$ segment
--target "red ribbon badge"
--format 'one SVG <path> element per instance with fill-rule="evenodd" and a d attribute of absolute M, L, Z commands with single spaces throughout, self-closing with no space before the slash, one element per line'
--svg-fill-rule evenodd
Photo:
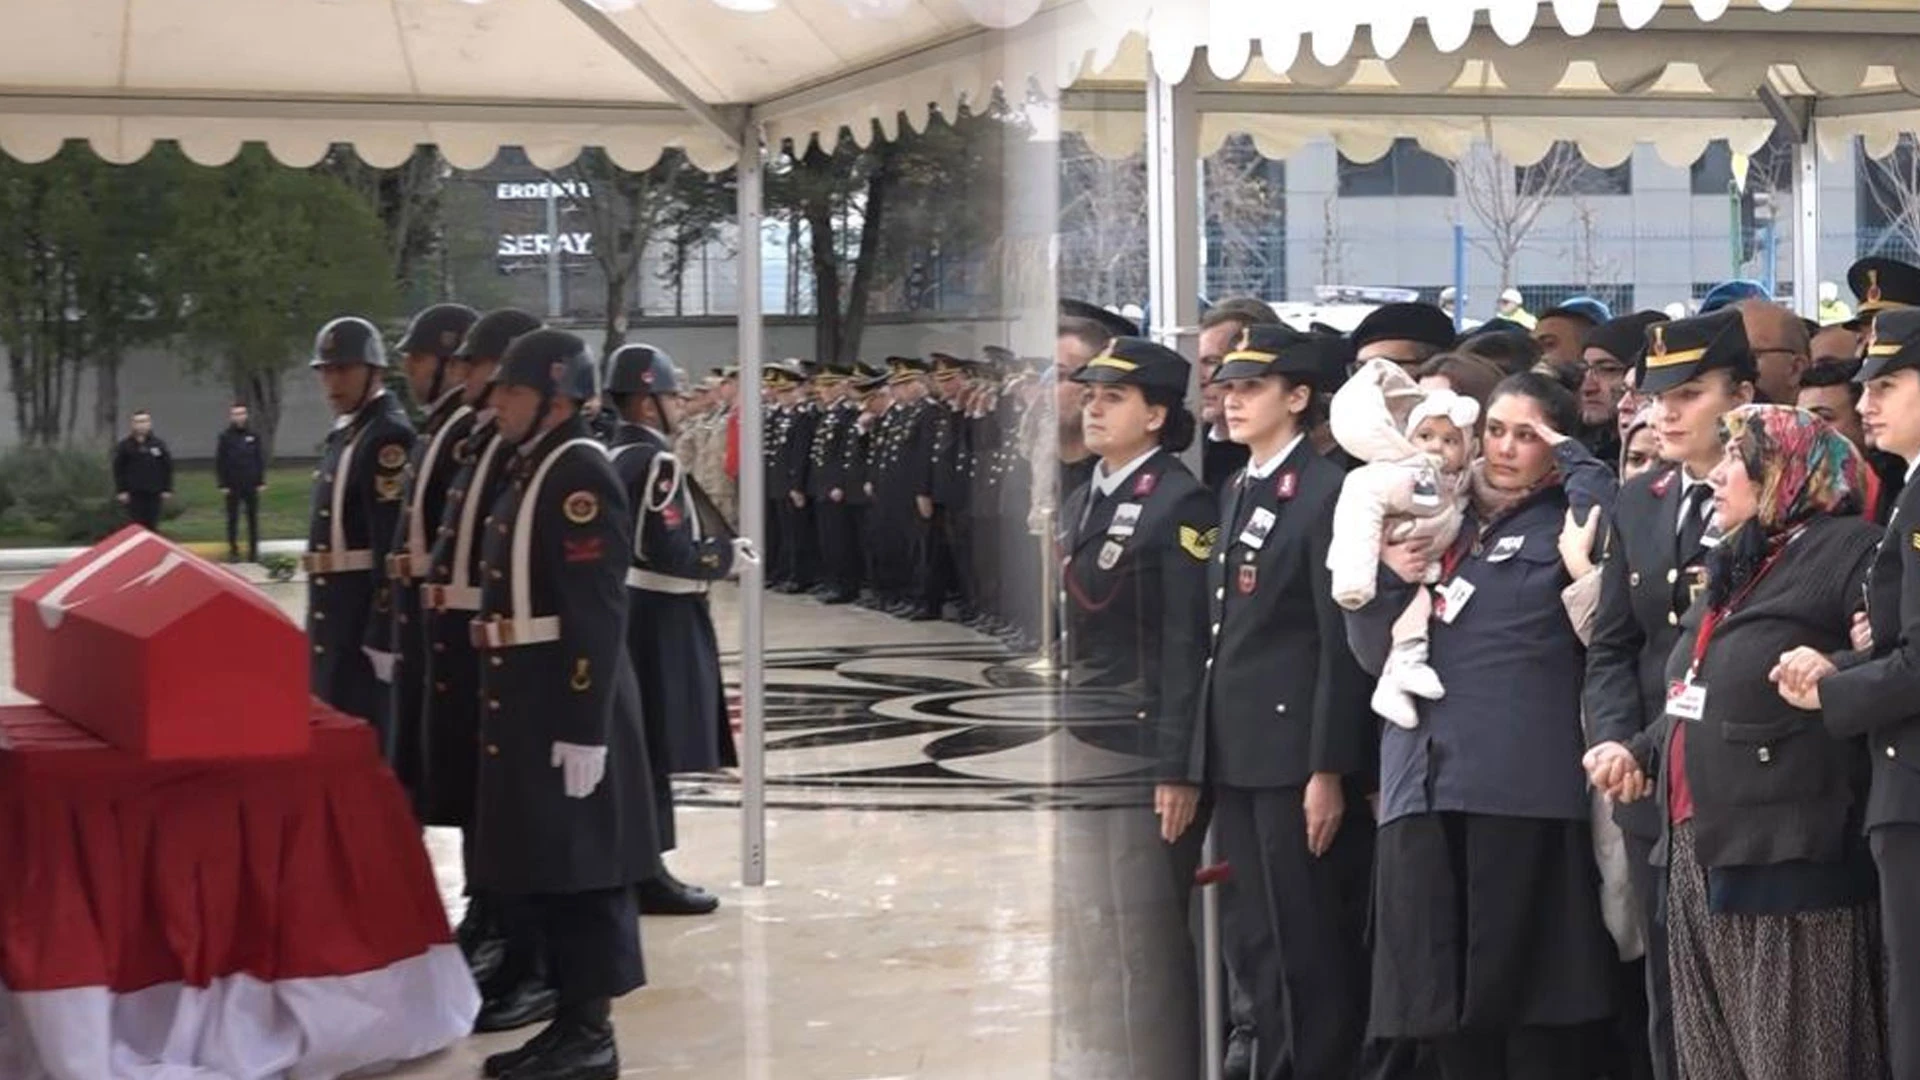
<path fill-rule="evenodd" d="M 1142 473 L 1136 480 L 1133 486 L 1133 497 L 1145 497 L 1151 494 L 1157 482 L 1157 475 L 1150 473 Z"/>
<path fill-rule="evenodd" d="M 1276 496 L 1282 500 L 1289 500 L 1295 496 L 1297 489 L 1297 474 L 1291 470 L 1280 473 L 1276 484 Z"/>

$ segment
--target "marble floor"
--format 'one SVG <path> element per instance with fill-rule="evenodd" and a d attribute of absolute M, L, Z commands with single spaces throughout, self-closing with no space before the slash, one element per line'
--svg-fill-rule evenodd
<path fill-rule="evenodd" d="M 741 888 L 739 786 L 733 777 L 696 778 L 681 785 L 680 850 L 669 859 L 680 878 L 717 891 L 723 907 L 711 918 L 646 920 L 642 932 L 649 984 L 615 1006 L 625 1077 L 739 1077 L 751 1080 L 858 1080 L 1094 1076 L 1054 1061 L 1056 1011 L 1055 848 L 1063 779 L 1096 779 L 1127 770 L 1124 760 L 1062 736 L 1063 725 L 1040 722 L 1052 699 L 1043 682 L 995 642 L 950 624 L 905 622 L 851 607 L 826 607 L 806 598 L 769 596 L 767 885 Z M 476 1077 L 481 1057 L 520 1042 L 529 1032 L 476 1039 L 394 1074 L 415 1080 Z M 458 834 L 433 830 L 427 839 L 451 909 L 459 904 Z M 738 637 L 736 597 L 725 589 L 714 596 L 723 651 Z M 297 618 L 304 590 L 277 584 L 268 590 Z M 0 659 L 10 656 L 5 619 L 0 621 Z"/>

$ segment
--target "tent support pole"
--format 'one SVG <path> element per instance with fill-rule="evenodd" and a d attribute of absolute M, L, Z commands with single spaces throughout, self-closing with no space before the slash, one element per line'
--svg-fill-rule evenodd
<path fill-rule="evenodd" d="M 1793 193 L 1794 223 L 1793 238 L 1794 302 L 1797 313 L 1804 318 L 1818 320 L 1818 250 L 1820 233 L 1819 222 L 1819 149 L 1815 131 L 1816 121 L 1811 113 L 1807 116 L 1804 132 L 1795 144 L 1793 162 L 1795 170 Z"/>
<path fill-rule="evenodd" d="M 763 456 L 761 371 L 763 351 L 761 236 L 763 180 L 761 138 L 757 123 L 747 123 L 738 139 L 737 193 L 738 237 L 738 450 L 741 535 L 748 539 L 756 552 L 765 551 L 765 473 Z M 742 740 L 741 753 L 741 883 L 747 887 L 765 885 L 765 757 L 763 569 L 757 558 L 746 561 L 740 576 Z"/>

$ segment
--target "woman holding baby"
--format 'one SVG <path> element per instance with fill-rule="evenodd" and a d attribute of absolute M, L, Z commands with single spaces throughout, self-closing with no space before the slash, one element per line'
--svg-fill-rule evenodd
<path fill-rule="evenodd" d="M 1419 589 L 1431 589 L 1432 614 L 1422 648 L 1440 695 L 1419 692 L 1412 726 L 1386 725 L 1382 736 L 1375 885 L 1370 1036 L 1425 1041 L 1448 1080 L 1545 1080 L 1582 1074 L 1598 1023 L 1613 1014 L 1615 950 L 1602 921 L 1585 774 L 1580 694 L 1585 651 L 1560 598 L 1571 577 L 1558 548 L 1568 511 L 1611 506 L 1615 485 L 1609 469 L 1563 432 L 1576 430 L 1580 411 L 1570 392 L 1547 376 L 1523 372 L 1500 381 L 1487 404 L 1480 457 L 1467 469 L 1464 518 L 1452 542 L 1441 546 L 1387 531 L 1376 596 L 1348 617 L 1349 636 L 1360 663 L 1378 671 L 1391 652 L 1405 647 L 1393 630 Z"/>

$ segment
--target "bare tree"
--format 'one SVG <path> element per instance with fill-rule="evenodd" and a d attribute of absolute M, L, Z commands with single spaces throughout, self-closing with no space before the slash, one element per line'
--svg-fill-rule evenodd
<path fill-rule="evenodd" d="M 1345 276 L 1346 244 L 1342 236 L 1337 197 L 1331 194 L 1323 198 L 1320 285 L 1342 284 Z"/>
<path fill-rule="evenodd" d="M 1499 266 L 1501 290 L 1514 284 L 1514 270 L 1519 254 L 1524 249 L 1551 200 L 1571 193 L 1589 167 L 1571 143 L 1558 143 L 1536 164 L 1520 168 L 1489 142 L 1474 145 L 1454 166 L 1459 196 L 1480 227 L 1469 232 L 1469 241 Z"/>
<path fill-rule="evenodd" d="M 1902 134 L 1891 152 L 1880 158 L 1868 157 L 1863 150 L 1858 156 L 1865 166 L 1866 185 L 1875 211 L 1884 225 L 1880 235 L 1873 240 L 1869 254 L 1883 254 L 1907 260 L 1920 250 L 1920 145 L 1912 134 Z"/>
<path fill-rule="evenodd" d="M 1104 305 L 1143 301 L 1148 291 L 1147 175 L 1144 154 L 1109 160 L 1092 150 L 1078 134 L 1064 133 L 1060 142 L 1060 294 Z"/>
<path fill-rule="evenodd" d="M 1271 263 L 1278 248 L 1274 239 L 1285 236 L 1284 202 L 1271 179 L 1271 164 L 1246 135 L 1232 136 L 1203 162 L 1203 192 L 1206 234 L 1208 238 L 1208 280 L 1202 288 L 1213 295 L 1260 294 L 1270 279 Z"/>
<path fill-rule="evenodd" d="M 1571 263 L 1577 269 L 1582 290 L 1591 295 L 1597 295 L 1617 284 L 1621 274 L 1621 267 L 1618 260 L 1606 255 L 1601 248 L 1600 215 L 1593 203 L 1584 197 L 1575 196 L 1573 200 L 1575 219 L 1575 232 L 1571 255 Z"/>

